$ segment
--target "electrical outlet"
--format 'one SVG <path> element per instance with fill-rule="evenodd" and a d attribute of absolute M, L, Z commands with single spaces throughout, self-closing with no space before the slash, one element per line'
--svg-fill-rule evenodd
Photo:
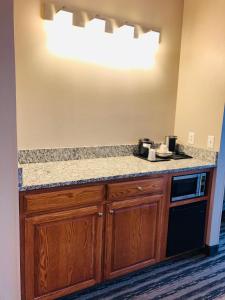
<path fill-rule="evenodd" d="M 194 145 L 195 139 L 195 133 L 193 132 L 189 132 L 188 135 L 188 144 L 193 145 Z"/>
<path fill-rule="evenodd" d="M 209 149 L 213 149 L 214 148 L 215 138 L 214 136 L 208 136 L 207 146 Z"/>

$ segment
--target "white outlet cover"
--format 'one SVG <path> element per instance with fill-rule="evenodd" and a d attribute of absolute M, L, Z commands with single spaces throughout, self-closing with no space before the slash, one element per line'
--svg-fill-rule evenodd
<path fill-rule="evenodd" d="M 195 133 L 193 132 L 189 132 L 188 135 L 188 144 L 193 145 L 194 145 L 195 139 Z"/>
<path fill-rule="evenodd" d="M 208 137 L 207 146 L 209 149 L 213 149 L 214 147 L 215 140 L 215 136 L 211 136 L 209 135 Z"/>

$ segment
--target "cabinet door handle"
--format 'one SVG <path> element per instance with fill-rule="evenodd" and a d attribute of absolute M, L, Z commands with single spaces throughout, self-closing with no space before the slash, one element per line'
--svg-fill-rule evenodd
<path fill-rule="evenodd" d="M 103 213 L 102 212 L 98 212 L 98 216 L 101 217 L 103 216 Z"/>
<path fill-rule="evenodd" d="M 143 187 L 139 186 L 136 188 L 140 191 L 144 190 L 143 189 Z"/>
<path fill-rule="evenodd" d="M 109 212 L 110 214 L 114 214 L 114 210 L 110 209 Z"/>

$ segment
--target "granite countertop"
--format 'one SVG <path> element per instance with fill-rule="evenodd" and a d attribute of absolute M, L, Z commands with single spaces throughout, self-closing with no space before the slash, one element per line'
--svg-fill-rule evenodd
<path fill-rule="evenodd" d="M 24 191 L 55 187 L 98 182 L 107 180 L 137 177 L 149 175 L 193 170 L 198 170 L 215 167 L 216 164 L 196 159 L 173 160 L 161 162 L 149 162 L 133 156 L 124 156 L 122 157 L 115 157 L 91 159 L 64 161 L 50 162 L 42 163 L 22 164 L 18 167 L 22 169 L 22 182 L 19 186 L 19 191 Z"/>

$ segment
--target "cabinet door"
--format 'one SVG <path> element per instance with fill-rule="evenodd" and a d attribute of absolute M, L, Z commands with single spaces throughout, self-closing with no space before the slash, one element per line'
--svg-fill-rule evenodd
<path fill-rule="evenodd" d="M 105 269 L 105 278 L 107 279 L 116 277 L 152 264 L 160 260 L 160 246 L 162 223 L 162 204 L 163 196 L 153 196 L 151 197 L 146 197 L 133 200 L 127 200 L 113 203 L 108 205 L 107 209 L 106 232 L 106 246 Z"/>
<path fill-rule="evenodd" d="M 101 279 L 102 230 L 102 214 L 102 206 L 93 206 L 84 208 L 32 217 L 25 219 L 25 288 L 26 300 L 37 299 L 52 299 L 98 283 Z"/>

